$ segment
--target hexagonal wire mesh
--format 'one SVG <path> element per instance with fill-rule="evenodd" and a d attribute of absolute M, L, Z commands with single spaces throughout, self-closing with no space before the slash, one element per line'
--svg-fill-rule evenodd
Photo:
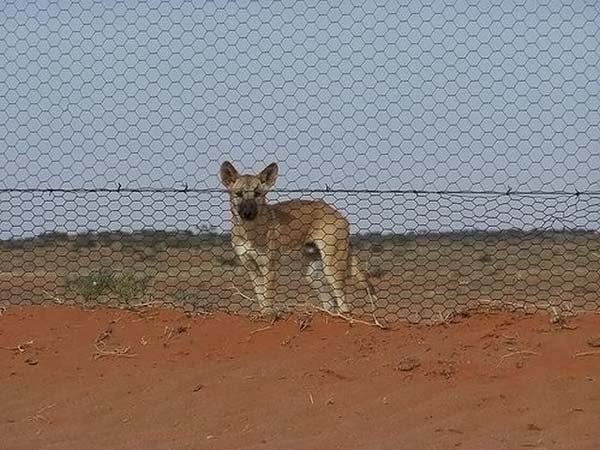
<path fill-rule="evenodd" d="M 564 312 L 598 308 L 600 281 L 600 134 L 599 13 L 595 3 L 545 1 L 341 1 L 81 2 L 37 1 L 4 3 L 0 11 L 0 303 L 39 303 L 134 304 L 154 301 L 198 311 L 220 308 L 233 312 L 257 310 L 260 300 L 284 309 L 308 303 L 336 307 L 342 298 L 352 314 L 365 314 L 387 319 L 436 320 L 465 309 L 493 305 Z M 224 192 L 218 171 L 223 160 L 231 160 L 241 173 L 258 172 L 273 160 L 279 163 L 279 176 L 267 197 L 269 203 L 294 199 L 322 199 L 339 209 L 345 219 L 303 203 L 287 203 L 277 209 L 261 207 L 266 180 L 244 179 L 230 186 L 234 191 L 251 190 L 231 197 Z M 262 269 L 274 254 L 277 271 Z M 270 288 L 263 285 L 270 273 L 277 273 Z M 253 221 L 236 220 L 238 214 L 258 217 Z M 353 256 L 346 257 L 347 234 Z"/>

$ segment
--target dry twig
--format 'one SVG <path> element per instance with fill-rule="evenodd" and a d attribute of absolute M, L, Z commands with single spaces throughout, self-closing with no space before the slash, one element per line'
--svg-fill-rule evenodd
<path fill-rule="evenodd" d="M 519 350 L 521 351 L 516 351 L 508 353 L 502 356 L 502 359 L 505 359 L 509 357 L 520 355 L 530 355 L 541 356 L 541 354 L 537 352 L 533 351 L 525 350 Z"/>
<path fill-rule="evenodd" d="M 98 345 L 95 345 L 96 350 L 92 356 L 96 360 L 105 357 L 115 356 L 116 357 L 126 357 L 130 358 L 138 355 L 129 353 L 130 347 L 119 348 L 115 348 L 111 350 L 105 350 L 101 349 Z"/>
<path fill-rule="evenodd" d="M 587 356 L 600 355 L 600 351 L 584 351 L 586 352 L 581 352 L 575 353 L 574 357 L 583 357 Z"/>
<path fill-rule="evenodd" d="M 174 330 L 175 329 L 171 327 L 167 325 L 166 325 L 163 332 L 163 335 L 165 339 L 163 345 L 166 346 L 173 335 Z"/>
<path fill-rule="evenodd" d="M 566 325 L 567 318 L 570 317 L 576 316 L 576 312 L 573 312 L 573 306 L 569 301 L 562 304 L 562 309 L 560 312 L 556 306 L 546 302 L 537 303 L 513 302 L 506 300 L 496 300 L 480 299 L 478 302 L 490 308 L 502 309 L 508 307 L 515 311 L 521 310 L 527 313 L 533 308 L 536 310 L 546 311 L 551 316 L 550 319 L 551 323 L 560 325 L 562 327 L 568 329 L 574 329 Z"/>
<path fill-rule="evenodd" d="M 26 342 L 17 345 L 13 347 L 0 347 L 0 349 L 21 353 L 23 353 L 26 351 L 27 347 L 29 347 L 34 343 L 34 339 Z"/>
<path fill-rule="evenodd" d="M 270 326 L 267 326 L 250 331 L 250 335 L 253 335 L 260 332 L 268 330 L 272 328 L 272 325 L 268 325 Z"/>
<path fill-rule="evenodd" d="M 49 292 L 45 290 L 44 289 L 44 293 L 48 300 L 51 300 L 55 302 L 56 303 L 61 305 L 65 303 L 65 300 L 61 299 Z"/>
<path fill-rule="evenodd" d="M 254 302 L 254 299 L 250 297 L 245 294 L 236 286 L 232 284 L 229 289 L 234 291 L 234 293 L 249 301 Z"/>
<path fill-rule="evenodd" d="M 312 320 L 312 315 L 310 314 L 306 314 L 301 318 L 297 321 L 299 326 L 299 332 L 303 331 L 309 327 Z"/>
<path fill-rule="evenodd" d="M 56 404 L 51 404 L 38 410 L 35 414 L 29 417 L 28 418 L 29 421 L 42 421 L 50 424 L 50 420 L 45 416 L 41 414 L 44 413 L 44 412 L 56 406 Z"/>
<path fill-rule="evenodd" d="M 109 324 L 108 327 L 101 333 L 96 337 L 95 342 L 96 345 L 100 344 L 104 345 L 106 341 L 112 337 L 112 328 Z"/>
<path fill-rule="evenodd" d="M 372 314 L 373 320 L 375 325 L 381 329 L 387 329 L 387 326 L 384 325 L 380 323 L 376 316 L 375 311 L 376 310 L 370 287 L 368 285 L 367 288 L 367 292 L 371 305 L 373 309 Z"/>
<path fill-rule="evenodd" d="M 131 305 L 130 304 L 130 308 L 140 308 L 152 306 L 157 305 L 165 303 L 161 301 L 148 301 L 146 302 L 139 303 Z"/>
<path fill-rule="evenodd" d="M 375 319 L 374 322 L 370 322 L 354 318 L 350 316 L 340 312 L 333 312 L 325 308 L 310 304 L 310 306 L 318 311 L 323 312 L 327 314 L 332 317 L 340 318 L 346 321 L 351 325 L 356 323 L 365 325 L 378 327 L 381 329 L 388 329 Z"/>
<path fill-rule="evenodd" d="M 188 325 L 184 325 L 172 326 L 166 325 L 164 329 L 163 334 L 164 339 L 163 346 L 167 346 L 172 338 L 176 335 L 182 334 L 187 331 L 191 327 Z"/>
<path fill-rule="evenodd" d="M 450 311 L 443 313 L 441 311 L 437 313 L 439 318 L 438 320 L 434 320 L 434 324 L 437 325 L 442 325 L 447 326 L 451 321 L 454 316 L 454 312 Z"/>

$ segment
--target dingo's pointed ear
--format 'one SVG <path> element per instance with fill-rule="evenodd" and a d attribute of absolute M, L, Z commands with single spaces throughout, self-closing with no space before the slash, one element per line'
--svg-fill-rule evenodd
<path fill-rule="evenodd" d="M 220 170 L 220 175 L 222 182 L 226 188 L 230 188 L 235 182 L 239 178 L 239 174 L 233 165 L 228 161 L 222 163 Z"/>
<path fill-rule="evenodd" d="M 274 162 L 263 169 L 259 175 L 259 178 L 263 184 L 267 189 L 271 188 L 275 184 L 278 174 L 278 165 Z"/>

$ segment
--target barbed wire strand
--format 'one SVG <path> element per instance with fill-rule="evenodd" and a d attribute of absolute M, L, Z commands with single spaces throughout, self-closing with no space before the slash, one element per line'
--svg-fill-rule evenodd
<path fill-rule="evenodd" d="M 503 190 L 440 190 L 418 189 L 357 189 L 333 188 L 290 189 L 271 189 L 270 193 L 295 194 L 389 194 L 406 195 L 411 194 L 418 195 L 497 196 L 581 196 L 600 197 L 600 190 L 587 190 L 583 191 L 571 190 L 513 190 L 509 189 Z M 29 193 L 37 194 L 50 193 L 72 193 L 76 194 L 97 193 L 162 193 L 166 194 L 173 193 L 189 193 L 226 194 L 228 190 L 216 188 L 197 188 L 184 186 L 182 187 L 123 187 L 119 186 L 115 187 L 87 188 L 82 187 L 70 188 L 0 188 L 0 193 L 10 194 Z"/>

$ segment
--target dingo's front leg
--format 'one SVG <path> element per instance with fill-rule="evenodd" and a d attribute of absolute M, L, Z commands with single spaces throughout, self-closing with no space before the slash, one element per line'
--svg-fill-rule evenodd
<path fill-rule="evenodd" d="M 274 313 L 274 308 L 276 297 L 275 275 L 273 262 L 268 257 L 259 257 L 257 263 L 258 270 L 255 284 L 257 297 L 262 313 L 266 315 Z"/>

